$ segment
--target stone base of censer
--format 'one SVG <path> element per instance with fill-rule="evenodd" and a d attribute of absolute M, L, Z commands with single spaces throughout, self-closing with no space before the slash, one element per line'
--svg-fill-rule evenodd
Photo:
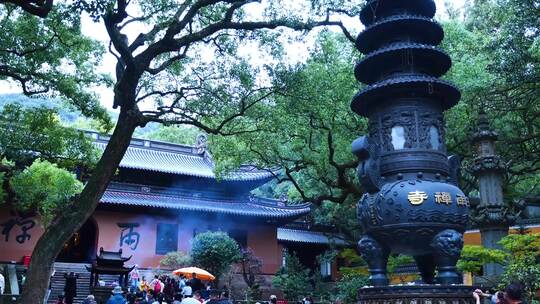
<path fill-rule="evenodd" d="M 359 291 L 358 304 L 475 304 L 472 294 L 475 288 L 471 286 L 457 285 L 440 286 L 440 285 L 401 285 L 399 286 L 369 287 L 361 288 Z"/>

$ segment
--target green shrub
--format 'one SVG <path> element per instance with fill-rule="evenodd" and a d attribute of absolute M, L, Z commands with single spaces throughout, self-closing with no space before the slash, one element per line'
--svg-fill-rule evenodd
<path fill-rule="evenodd" d="M 350 304 L 357 303 L 358 301 L 357 297 L 359 289 L 369 284 L 369 280 L 366 274 L 350 272 L 348 274 L 344 274 L 336 283 L 337 293 L 337 297 L 341 299 L 344 304 Z"/>
<path fill-rule="evenodd" d="M 285 266 L 280 269 L 274 277 L 272 282 L 273 286 L 281 290 L 284 294 L 286 298 L 290 302 L 299 301 L 302 297 L 306 296 L 311 289 L 310 281 L 310 271 L 302 265 L 296 255 L 292 254 L 287 254 L 285 258 Z"/>
<path fill-rule="evenodd" d="M 232 265 L 234 263 L 240 260 L 241 256 L 240 248 L 236 241 L 223 232 L 207 232 L 196 235 L 192 243 L 191 257 L 194 264 L 212 273 L 217 279 L 229 269 Z"/>
<path fill-rule="evenodd" d="M 519 282 L 524 285 L 525 299 L 528 303 L 533 303 L 534 296 L 536 291 L 540 290 L 540 234 L 526 234 L 525 235 L 517 234 L 508 235 L 499 242 L 508 253 L 507 258 L 507 263 L 505 271 L 501 277 L 501 282 L 500 287 L 503 288 L 507 285 L 514 282 Z"/>
<path fill-rule="evenodd" d="M 462 251 L 461 257 L 457 264 L 458 269 L 463 272 L 469 272 L 476 275 L 480 274 L 484 265 L 490 263 L 497 263 L 503 265 L 505 262 L 507 254 L 503 251 L 494 249 L 485 248 L 481 246 L 471 245 L 465 245 Z"/>
<path fill-rule="evenodd" d="M 516 282 L 523 284 L 525 292 L 525 298 L 528 303 L 533 303 L 534 295 L 537 290 L 540 290 L 540 234 L 511 234 L 500 240 L 499 243 L 503 248 L 503 250 L 490 249 L 479 246 L 465 246 L 462 252 L 462 256 L 458 262 L 458 270 L 463 271 L 470 272 L 474 274 L 479 274 L 484 264 L 491 263 L 497 263 L 503 265 L 505 268 L 504 272 L 499 279 L 499 288 L 504 289 L 508 284 Z"/>
<path fill-rule="evenodd" d="M 160 261 L 160 266 L 164 267 L 165 268 L 174 270 L 185 267 L 191 266 L 192 262 L 192 260 L 190 255 L 184 252 L 178 251 L 173 251 L 175 252 L 170 252 L 165 255 Z"/>

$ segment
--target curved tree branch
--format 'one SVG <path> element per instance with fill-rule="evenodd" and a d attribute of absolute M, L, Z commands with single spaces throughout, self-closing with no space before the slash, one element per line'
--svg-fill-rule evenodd
<path fill-rule="evenodd" d="M 21 0 L 0 0 L 0 3 L 10 3 L 15 5 L 21 8 L 28 13 L 42 18 L 46 18 L 52 9 L 53 5 L 53 0 L 27 0 L 29 1 Z"/>

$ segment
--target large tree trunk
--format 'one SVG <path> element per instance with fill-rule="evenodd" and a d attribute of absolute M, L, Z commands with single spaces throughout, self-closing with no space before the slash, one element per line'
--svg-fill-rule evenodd
<path fill-rule="evenodd" d="M 27 276 L 27 281 L 22 293 L 21 304 L 43 304 L 48 287 L 53 264 L 63 245 L 85 222 L 93 213 L 108 184 L 115 172 L 130 143 L 133 133 L 138 123 L 138 118 L 124 110 L 120 113 L 118 122 L 107 146 L 93 173 L 73 206 L 64 210 L 62 214 L 58 215 L 53 222 L 45 231 L 38 241 L 32 254 Z"/>

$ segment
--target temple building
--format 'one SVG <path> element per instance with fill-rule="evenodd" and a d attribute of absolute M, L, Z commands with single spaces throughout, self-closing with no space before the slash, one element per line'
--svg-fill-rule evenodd
<path fill-rule="evenodd" d="M 122 250 L 124 256 L 131 256 L 128 265 L 138 264 L 140 268 L 157 268 L 166 253 L 174 251 L 189 252 L 192 238 L 198 233 L 206 231 L 225 231 L 243 247 L 250 247 L 263 262 L 262 275 L 274 275 L 283 264 L 283 255 L 289 246 L 293 251 L 302 246 L 311 250 L 302 259 L 315 268 L 316 256 L 324 251 L 329 240 L 321 233 L 282 227 L 310 213 L 310 204 L 290 204 L 286 201 L 254 197 L 249 192 L 273 179 L 273 173 L 267 170 L 260 170 L 252 166 L 243 166 L 219 179 L 214 172 L 214 164 L 205 144 L 205 137 L 200 137 L 196 146 L 179 145 L 147 140 L 133 139 L 120 165 L 118 172 L 104 194 L 94 214 L 66 244 L 58 257 L 58 262 L 91 264 L 100 248 L 109 251 Z M 24 257 L 31 256 L 34 247 L 42 232 L 38 218 L 21 216 L 5 209 L 0 209 L 0 243 L 3 249 L 0 253 L 0 263 L 22 262 Z M 108 142 L 108 136 L 91 133 L 97 147 L 103 150 Z M 332 266 L 325 265 L 325 269 L 332 272 Z"/>

